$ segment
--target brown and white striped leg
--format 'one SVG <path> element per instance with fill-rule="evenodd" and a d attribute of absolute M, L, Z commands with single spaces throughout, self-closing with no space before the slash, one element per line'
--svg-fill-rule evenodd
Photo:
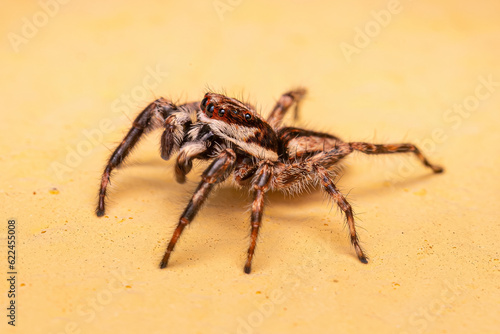
<path fill-rule="evenodd" d="M 155 116 L 163 119 L 171 112 L 176 109 L 176 106 L 161 97 L 147 106 L 135 119 L 132 127 L 119 145 L 110 157 L 102 175 L 98 203 L 96 210 L 97 217 L 103 216 L 105 212 L 105 201 L 106 191 L 110 178 L 111 173 L 116 167 L 120 166 L 125 159 L 144 133 L 162 125 L 158 120 L 152 121 Z"/>
<path fill-rule="evenodd" d="M 257 241 L 259 229 L 261 224 L 264 207 L 265 194 L 269 188 L 269 184 L 272 176 L 272 166 L 268 163 L 264 163 L 257 172 L 253 182 L 254 194 L 254 198 L 252 206 L 251 221 L 251 226 L 250 245 L 248 251 L 246 263 L 244 267 L 244 272 L 248 274 L 251 272 L 251 266 Z"/>
<path fill-rule="evenodd" d="M 306 88 L 299 88 L 289 91 L 282 95 L 275 105 L 273 109 L 267 119 L 267 121 L 274 129 L 280 126 L 281 122 L 289 108 L 295 103 L 296 103 L 294 111 L 294 119 L 296 120 L 298 117 L 298 111 L 300 102 L 307 92 Z"/>
<path fill-rule="evenodd" d="M 353 214 L 352 208 L 345 198 L 339 191 L 336 187 L 333 181 L 329 175 L 327 170 L 323 167 L 318 164 L 314 164 L 314 168 L 318 174 L 320 181 L 323 186 L 325 191 L 330 195 L 340 208 L 345 214 L 349 229 L 350 233 L 350 238 L 351 242 L 355 249 L 357 255 L 359 259 L 362 263 L 368 263 L 367 258 L 364 253 L 359 243 L 359 239 L 356 230 Z"/>
<path fill-rule="evenodd" d="M 219 154 L 219 155 L 202 174 L 202 180 L 193 195 L 188 205 L 180 217 L 179 222 L 172 236 L 160 265 L 160 268 L 165 268 L 167 265 L 171 254 L 174 249 L 177 242 L 185 227 L 190 224 L 207 198 L 214 185 L 225 180 L 225 179 L 233 169 L 236 158 L 234 151 L 230 149 L 226 149 Z"/>
<path fill-rule="evenodd" d="M 361 152 L 367 154 L 379 154 L 402 153 L 414 153 L 421 162 L 426 166 L 432 169 L 434 173 L 441 173 L 445 170 L 440 166 L 431 164 L 415 145 L 407 143 L 401 144 L 374 144 L 362 142 L 352 142 L 348 144 L 354 149 Z"/>

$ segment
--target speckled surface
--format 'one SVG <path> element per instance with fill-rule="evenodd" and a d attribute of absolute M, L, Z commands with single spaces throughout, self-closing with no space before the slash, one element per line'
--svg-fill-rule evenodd
<path fill-rule="evenodd" d="M 486 0 L 477 5 L 467 1 L 374 1 L 369 5 L 308 1 L 207 1 L 175 2 L 114 1 L 103 4 L 78 1 L 42 8 L 39 3 L 9 4 L 0 14 L 2 78 L 1 82 L 0 151 L 1 244 L 5 246 L 7 218 L 17 218 L 18 254 L 17 327 L 11 328 L 2 314 L 1 333 L 470 333 L 499 332 L 499 241 L 500 89 L 500 3 Z M 159 159 L 157 132 L 140 143 L 128 165 L 115 175 L 106 218 L 93 215 L 100 174 L 108 155 L 130 125 L 129 119 L 158 95 L 181 101 L 200 98 L 208 87 L 250 99 L 265 115 L 282 92 L 300 84 L 310 89 L 298 125 L 334 133 L 347 140 L 418 143 L 431 160 L 446 167 L 446 174 L 432 175 L 409 156 L 380 157 L 353 155 L 339 184 L 356 210 L 361 239 L 370 257 L 369 265 L 360 264 L 350 246 L 342 217 L 320 191 L 291 199 L 275 194 L 270 195 L 251 276 L 242 272 L 248 240 L 249 194 L 226 185 L 215 192 L 190 228 L 185 231 L 166 271 L 157 267 L 177 220 L 198 179 L 201 168 L 190 174 L 186 186 L 175 183 L 172 164 Z M 0 302 L 5 311 L 7 284 L 1 278 Z M 1 260 L 1 273 L 7 272 L 6 262 Z"/>

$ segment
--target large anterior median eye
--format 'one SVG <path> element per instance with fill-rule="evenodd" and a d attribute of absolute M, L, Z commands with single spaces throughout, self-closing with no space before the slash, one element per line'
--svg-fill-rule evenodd
<path fill-rule="evenodd" d="M 201 102 L 201 109 L 204 109 L 206 105 L 208 98 L 204 98 Z"/>
<path fill-rule="evenodd" d="M 213 115 L 214 110 L 214 106 L 213 104 L 209 104 L 206 109 L 206 112 L 207 116 L 212 117 Z"/>

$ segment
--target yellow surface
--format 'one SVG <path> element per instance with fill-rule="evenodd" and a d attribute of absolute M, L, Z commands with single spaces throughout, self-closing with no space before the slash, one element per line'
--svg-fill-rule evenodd
<path fill-rule="evenodd" d="M 0 15 L 2 38 L 1 120 L 1 252 L 6 259 L 6 219 L 17 218 L 18 258 L 17 327 L 6 326 L 6 279 L 1 279 L 1 333 L 499 333 L 499 206 L 500 74 L 499 1 L 372 1 L 369 5 L 312 1 L 205 1 L 164 2 L 128 1 L 95 2 L 73 1 L 43 9 L 39 2 L 8 3 Z M 371 257 L 369 265 L 360 264 L 349 244 L 342 217 L 320 191 L 288 200 L 279 194 L 270 194 L 251 276 L 242 272 L 248 241 L 249 195 L 226 184 L 213 195 L 190 228 L 185 231 L 166 271 L 157 267 L 179 215 L 199 179 L 200 167 L 192 173 L 186 186 L 174 182 L 172 163 L 161 161 L 158 152 L 159 134 L 150 135 L 135 152 L 127 167 L 116 173 L 106 218 L 98 219 L 93 213 L 100 174 L 107 158 L 130 125 L 130 119 L 153 98 L 161 96 L 180 101 L 199 99 L 208 87 L 250 99 L 265 115 L 282 92 L 300 84 L 310 89 L 298 125 L 335 133 L 347 140 L 419 143 L 427 156 L 447 169 L 444 175 L 433 175 L 410 157 L 353 155 L 339 184 L 355 207 L 362 242 Z M 2 277 L 7 270 L 6 260 L 1 261 Z M 465 105 L 459 113 L 452 106 Z M 496 83 L 485 87 L 484 80 Z"/>

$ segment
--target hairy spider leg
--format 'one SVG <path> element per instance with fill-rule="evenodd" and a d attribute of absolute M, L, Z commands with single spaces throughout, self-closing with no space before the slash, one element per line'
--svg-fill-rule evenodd
<path fill-rule="evenodd" d="M 103 216 L 105 212 L 105 200 L 107 187 L 109 183 L 111 173 L 115 168 L 120 166 L 125 159 L 144 133 L 161 126 L 160 122 L 153 122 L 152 119 L 156 112 L 161 106 L 163 114 L 167 114 L 176 109 L 175 105 L 174 105 L 162 98 L 160 98 L 148 105 L 136 118 L 133 123 L 132 127 L 110 157 L 102 175 L 98 203 L 96 210 L 97 217 Z"/>
<path fill-rule="evenodd" d="M 171 115 L 166 119 L 164 123 L 165 129 L 161 136 L 160 142 L 161 152 L 161 158 L 165 160 L 169 160 L 171 156 L 175 149 L 176 142 L 179 143 L 179 137 L 178 133 L 180 132 L 179 125 L 177 121 L 177 117 Z M 182 140 L 182 134 L 181 136 L 180 140 Z"/>
<path fill-rule="evenodd" d="M 296 103 L 294 111 L 294 119 L 297 120 L 298 118 L 299 106 L 300 102 L 308 91 L 304 88 L 298 88 L 285 93 L 284 93 L 276 103 L 267 119 L 267 123 L 271 125 L 271 127 L 276 128 L 280 126 L 283 119 L 289 108 L 295 103 Z"/>
<path fill-rule="evenodd" d="M 190 201 L 181 216 L 178 224 L 172 236 L 160 265 L 160 268 L 165 268 L 167 265 L 171 254 L 174 249 L 177 242 L 185 227 L 192 222 L 201 207 L 207 198 L 214 185 L 224 181 L 233 169 L 236 158 L 234 151 L 230 149 L 226 149 L 220 153 L 217 157 L 202 174 L 202 180 L 199 184 Z"/>
<path fill-rule="evenodd" d="M 272 166 L 268 162 L 264 162 L 257 172 L 253 182 L 254 194 L 254 199 L 252 205 L 250 245 L 248 251 L 246 263 L 244 267 L 244 272 L 248 275 L 251 271 L 251 266 L 257 241 L 259 229 L 261 224 L 264 207 L 265 194 L 269 188 L 270 181 L 272 176 Z"/>
<path fill-rule="evenodd" d="M 359 151 L 366 154 L 379 154 L 402 153 L 414 153 L 421 162 L 426 166 L 432 169 L 434 173 L 441 173 L 445 170 L 440 166 L 431 164 L 415 145 L 407 143 L 399 144 L 374 144 L 362 142 L 352 142 L 348 145 L 355 150 Z"/>
<path fill-rule="evenodd" d="M 354 246 L 356 253 L 359 259 L 362 263 L 368 263 L 367 258 L 364 253 L 359 243 L 359 239 L 356 230 L 353 214 L 352 208 L 345 198 L 336 187 L 334 183 L 327 170 L 323 167 L 318 164 L 314 164 L 313 166 L 319 176 L 320 181 L 324 189 L 333 199 L 344 213 L 349 227 L 351 244 Z"/>
<path fill-rule="evenodd" d="M 331 150 L 340 144 L 344 143 L 341 139 L 331 134 L 319 132 L 293 127 L 285 127 L 278 130 L 279 144 L 279 154 L 283 160 L 298 161 L 303 161 L 307 158 L 319 153 Z"/>

